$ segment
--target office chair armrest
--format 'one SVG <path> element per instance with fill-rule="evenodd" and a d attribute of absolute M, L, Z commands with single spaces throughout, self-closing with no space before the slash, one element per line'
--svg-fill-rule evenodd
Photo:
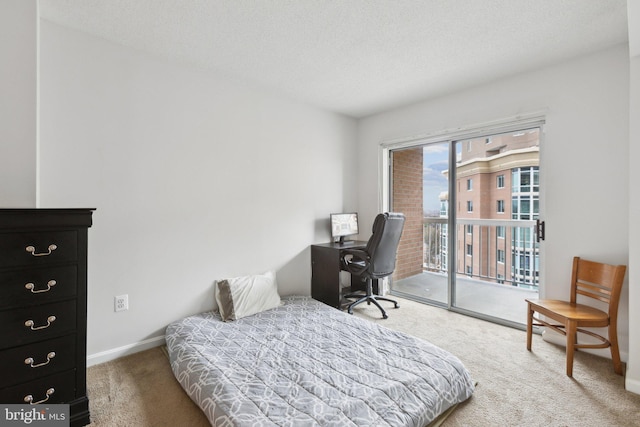
<path fill-rule="evenodd" d="M 365 271 L 369 266 L 369 254 L 365 251 L 358 249 L 343 249 L 340 256 L 342 267 L 344 270 L 356 275 L 359 275 Z"/>

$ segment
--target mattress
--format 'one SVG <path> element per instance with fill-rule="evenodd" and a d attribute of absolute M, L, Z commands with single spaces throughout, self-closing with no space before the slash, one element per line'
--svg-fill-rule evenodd
<path fill-rule="evenodd" d="M 207 312 L 185 318 L 169 325 L 166 331 L 167 348 L 173 373 L 186 392 L 200 407 L 213 426 L 425 426 L 449 408 L 471 396 L 474 387 L 470 374 L 457 357 L 433 344 L 340 311 L 307 297 L 287 297 L 279 307 L 231 322 L 222 322 L 217 312 Z"/>

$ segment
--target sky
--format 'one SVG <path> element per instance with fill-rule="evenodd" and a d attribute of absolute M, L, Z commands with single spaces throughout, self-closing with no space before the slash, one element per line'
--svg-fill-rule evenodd
<path fill-rule="evenodd" d="M 448 152 L 449 142 L 429 144 L 423 148 L 423 195 L 424 197 L 423 208 L 425 212 L 440 211 L 440 205 L 439 194 L 448 190 L 448 180 L 446 176 L 441 173 L 448 168 Z"/>

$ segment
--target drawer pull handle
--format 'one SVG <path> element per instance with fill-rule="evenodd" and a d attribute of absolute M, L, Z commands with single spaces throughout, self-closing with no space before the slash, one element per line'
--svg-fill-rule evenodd
<path fill-rule="evenodd" d="M 33 256 L 39 257 L 40 256 L 46 256 L 51 255 L 53 251 L 57 249 L 57 245 L 53 244 L 52 244 L 48 246 L 48 252 L 38 253 L 34 252 L 37 250 L 34 246 L 28 246 L 24 249 L 28 252 Z"/>
<path fill-rule="evenodd" d="M 34 283 L 29 283 L 25 284 L 25 288 L 35 294 L 38 293 L 48 292 L 51 288 L 57 284 L 56 280 L 51 280 L 47 283 L 47 287 L 46 289 L 34 290 L 35 287 Z"/>
<path fill-rule="evenodd" d="M 24 363 L 29 366 L 33 368 L 44 366 L 50 363 L 51 360 L 55 357 L 56 353 L 54 352 L 49 352 L 47 355 L 47 360 L 48 361 L 37 364 L 34 365 L 34 359 L 30 357 L 26 359 L 25 359 Z"/>
<path fill-rule="evenodd" d="M 56 317 L 52 315 L 47 318 L 47 324 L 42 326 L 34 327 L 34 322 L 33 320 L 29 320 L 25 321 L 25 325 L 26 327 L 30 327 L 31 330 L 38 330 L 48 328 L 56 319 Z"/>
<path fill-rule="evenodd" d="M 24 397 L 24 401 L 25 403 L 29 403 L 31 405 L 40 404 L 45 402 L 49 400 L 50 396 L 54 394 L 55 390 L 54 388 L 49 388 L 46 392 L 46 396 L 47 397 L 42 400 L 35 402 L 33 401 L 33 397 L 32 395 L 28 395 Z"/>

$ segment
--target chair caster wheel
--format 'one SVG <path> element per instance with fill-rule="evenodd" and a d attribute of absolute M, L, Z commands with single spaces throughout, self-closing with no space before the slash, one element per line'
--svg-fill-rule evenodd
<path fill-rule="evenodd" d="M 386 313 L 382 315 L 384 316 L 381 318 L 386 319 L 388 318 L 388 316 Z"/>
<path fill-rule="evenodd" d="M 395 304 L 395 307 L 393 308 L 397 308 L 396 309 L 400 307 L 399 304 Z"/>

